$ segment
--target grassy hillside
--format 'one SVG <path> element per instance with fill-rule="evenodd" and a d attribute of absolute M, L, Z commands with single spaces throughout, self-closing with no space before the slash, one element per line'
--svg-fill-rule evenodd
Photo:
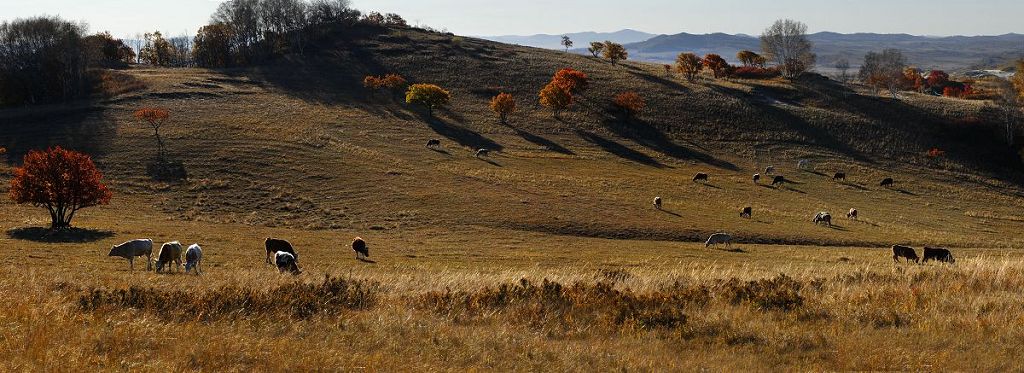
<path fill-rule="evenodd" d="M 660 66 L 631 63 L 615 65 L 587 57 L 402 29 L 378 33 L 367 29 L 309 48 L 315 52 L 256 68 L 227 70 L 135 68 L 126 72 L 147 84 L 144 90 L 72 105 L 0 110 L 0 142 L 11 150 L 2 174 L 5 193 L 10 168 L 27 151 L 56 143 L 92 153 L 116 195 L 111 205 L 80 211 L 71 237 L 53 237 L 32 228 L 46 225 L 46 212 L 0 199 L 0 245 L 8 254 L 0 262 L 5 298 L 30 300 L 0 312 L 14 326 L 0 330 L 0 350 L 15 358 L 3 363 L 18 370 L 69 367 L 112 369 L 157 368 L 215 370 L 465 368 L 567 370 L 614 366 L 629 369 L 707 367 L 742 369 L 795 366 L 831 369 L 917 370 L 942 362 L 949 369 L 1014 369 L 1004 358 L 1019 352 L 1008 342 L 980 352 L 981 340 L 1019 340 L 1019 295 L 1022 206 L 1019 159 L 1001 143 L 984 103 L 913 95 L 895 101 L 812 77 L 797 82 L 704 80 L 692 84 L 664 74 Z M 136 237 L 202 243 L 208 272 L 200 278 L 127 271 L 127 263 L 104 256 L 111 245 Z M 365 74 L 393 73 L 450 88 L 455 100 L 434 119 L 385 95 L 370 97 L 360 85 Z M 130 117 L 142 106 L 168 107 L 173 117 L 163 132 L 171 155 L 184 162 L 191 177 L 180 183 L 154 182 L 144 173 L 157 148 L 150 130 Z M 562 66 L 589 73 L 592 86 L 560 121 L 535 104 L 536 91 Z M 958 265 L 894 266 L 887 246 L 896 243 L 952 246 Z M 294 280 L 263 264 L 263 238 L 286 237 L 298 248 L 304 273 Z M 626 89 L 642 92 L 650 107 L 636 119 L 625 121 L 607 109 L 611 96 Z M 521 109 L 503 126 L 485 105 L 499 91 L 514 93 Z M 750 176 L 770 163 L 793 182 L 780 188 L 752 184 Z M 707 249 L 698 241 L 719 230 L 735 234 L 737 241 L 729 250 Z M 347 243 L 357 234 L 370 242 L 372 263 L 353 260 Z M 809 219 L 819 210 L 833 212 L 835 227 L 815 226 Z M 932 161 L 923 155 L 932 146 L 946 150 L 949 157 Z M 814 159 L 815 171 L 796 170 L 797 159 Z M 707 186 L 690 181 L 697 171 L 712 175 Z M 444 140 L 440 151 L 423 147 L 430 137 Z M 487 159 L 472 156 L 481 146 L 497 151 Z M 859 222 L 841 217 L 851 207 L 861 211 Z M 896 189 L 878 187 L 883 177 L 896 177 Z M 651 208 L 653 196 L 665 198 L 665 212 Z M 737 217 L 743 206 L 754 207 L 753 220 Z M 848 182 L 830 181 L 837 169 L 848 173 Z M 542 290 L 545 277 L 564 286 Z M 949 351 L 956 339 L 969 349 Z M 345 281 L 324 283 L 325 274 Z"/>

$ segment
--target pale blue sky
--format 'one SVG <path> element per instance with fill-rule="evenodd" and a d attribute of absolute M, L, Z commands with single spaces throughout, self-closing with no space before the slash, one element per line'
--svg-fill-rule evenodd
<path fill-rule="evenodd" d="M 777 18 L 793 18 L 807 23 L 812 31 L 903 33 L 922 35 L 964 35 L 1024 33 L 1024 0 L 867 0 L 853 1 L 831 0 L 766 0 L 752 1 L 730 0 L 699 1 L 695 0 L 517 0 L 508 1 L 474 0 L 353 0 L 357 9 L 400 13 L 411 23 L 427 25 L 465 35 L 486 35 L 556 33 L 583 31 L 612 31 L 628 28 L 654 33 L 671 34 L 681 32 L 700 33 L 719 32 L 757 34 Z M 116 37 L 149 30 L 159 30 L 176 35 L 185 32 L 191 33 L 207 22 L 220 0 L 0 0 L 0 21 L 42 14 L 59 15 L 65 18 L 88 22 L 92 31 L 110 30 Z"/>

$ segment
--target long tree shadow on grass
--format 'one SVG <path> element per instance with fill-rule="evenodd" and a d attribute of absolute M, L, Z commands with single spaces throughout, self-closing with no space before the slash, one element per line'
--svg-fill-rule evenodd
<path fill-rule="evenodd" d="M 462 146 L 469 147 L 473 149 L 487 149 L 493 151 L 501 151 L 503 146 L 479 133 L 460 125 L 448 123 L 442 119 L 437 117 L 431 117 L 421 114 L 420 117 L 434 132 Z"/>
<path fill-rule="evenodd" d="M 7 231 L 8 237 L 12 239 L 46 243 L 84 243 L 93 242 L 112 237 L 116 234 L 112 231 L 78 228 L 73 228 L 61 230 L 53 230 L 43 227 L 23 227 L 19 228 L 14 228 Z"/>
<path fill-rule="evenodd" d="M 736 165 L 703 152 L 676 144 L 666 134 L 649 123 L 637 118 L 623 118 L 622 116 L 613 114 L 605 117 L 604 126 L 617 135 L 631 140 L 643 146 L 667 155 L 678 160 L 697 161 L 719 168 L 734 171 L 739 170 Z"/>
<path fill-rule="evenodd" d="M 568 155 L 573 155 L 574 152 L 557 143 L 545 138 L 517 128 L 513 128 L 517 135 L 534 144 L 544 147 L 549 150 Z"/>
<path fill-rule="evenodd" d="M 600 147 L 607 152 L 628 160 L 645 165 L 663 169 L 666 166 L 653 158 L 616 142 L 586 131 L 578 130 L 576 132 L 578 136 L 587 141 Z"/>

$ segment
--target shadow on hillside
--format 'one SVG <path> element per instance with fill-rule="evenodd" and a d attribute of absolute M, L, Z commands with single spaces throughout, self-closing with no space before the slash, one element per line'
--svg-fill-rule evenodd
<path fill-rule="evenodd" d="M 895 188 L 894 190 L 898 193 L 911 196 L 918 196 L 918 195 L 912 192 L 905 190 L 901 188 Z"/>
<path fill-rule="evenodd" d="M 724 189 L 713 184 L 707 183 L 696 183 L 704 187 L 720 190 Z"/>
<path fill-rule="evenodd" d="M 7 231 L 8 237 L 12 239 L 23 240 L 46 243 L 83 243 L 94 242 L 114 236 L 114 232 L 110 231 L 79 228 L 74 228 L 54 231 L 43 227 L 23 227 L 19 228 L 14 228 Z"/>
<path fill-rule="evenodd" d="M 578 136 L 587 141 L 600 147 L 607 152 L 628 160 L 645 165 L 659 168 L 663 168 L 666 166 L 655 159 L 647 155 L 634 150 L 616 142 L 586 131 L 578 130 L 576 132 Z"/>
<path fill-rule="evenodd" d="M 709 154 L 676 144 L 663 132 L 645 121 L 636 118 L 627 120 L 615 115 L 607 115 L 604 121 L 604 126 L 618 136 L 629 139 L 647 148 L 664 154 L 677 160 L 698 161 L 715 167 L 732 171 L 737 171 L 738 167 L 730 162 L 719 159 Z"/>
<path fill-rule="evenodd" d="M 103 108 L 93 103 L 77 103 L 65 105 L 50 105 L 0 110 L 0 144 L 7 149 L 6 158 L 9 165 L 19 164 L 25 154 L 32 150 L 38 150 L 57 145 L 69 149 L 86 153 L 95 158 L 101 158 L 110 149 L 110 144 L 116 136 L 115 124 L 111 121 L 103 119 Z"/>
<path fill-rule="evenodd" d="M 493 166 L 500 167 L 504 167 L 501 164 L 491 159 L 482 157 L 475 157 L 479 160 L 487 163 Z"/>
<path fill-rule="evenodd" d="M 637 72 L 629 71 L 630 74 L 638 78 L 654 84 L 658 84 L 675 91 L 686 93 L 692 91 L 688 87 L 676 81 L 670 79 L 649 74 L 645 72 Z"/>
<path fill-rule="evenodd" d="M 357 258 L 359 261 L 370 264 L 376 264 L 377 262 L 373 260 L 366 258 Z"/>
<path fill-rule="evenodd" d="M 545 138 L 517 128 L 512 127 L 515 133 L 527 141 L 540 146 L 544 147 L 549 150 L 568 155 L 573 155 L 574 152 L 557 143 Z"/>
<path fill-rule="evenodd" d="M 487 149 L 493 151 L 501 151 L 503 146 L 492 140 L 472 130 L 457 124 L 450 124 L 437 117 L 431 118 L 420 114 L 420 118 L 436 133 L 462 146 L 469 147 L 473 149 Z"/>
<path fill-rule="evenodd" d="M 682 215 L 678 213 L 665 209 L 660 209 L 659 211 L 663 212 L 670 215 L 677 217 L 682 217 Z"/>
<path fill-rule="evenodd" d="M 848 182 L 843 182 L 839 184 L 841 185 L 851 187 L 858 190 L 863 191 L 869 190 L 864 186 L 856 183 Z"/>

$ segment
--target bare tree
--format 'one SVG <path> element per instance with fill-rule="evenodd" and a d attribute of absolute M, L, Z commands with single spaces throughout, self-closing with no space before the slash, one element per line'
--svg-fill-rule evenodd
<path fill-rule="evenodd" d="M 844 83 L 847 83 L 849 79 L 848 71 L 850 67 L 849 61 L 845 58 L 841 58 L 834 62 L 834 68 L 839 71 L 838 76 L 838 80 Z"/>
<path fill-rule="evenodd" d="M 871 85 L 877 89 L 879 86 L 884 87 L 889 91 L 893 98 L 898 98 L 899 90 L 903 87 L 906 80 L 904 73 L 907 63 L 905 58 L 900 50 L 890 48 L 882 51 L 881 53 L 871 52 L 865 55 L 864 62 L 859 73 L 859 78 L 866 83 Z"/>
<path fill-rule="evenodd" d="M 767 58 L 781 67 L 785 77 L 794 78 L 799 76 L 814 66 L 816 57 L 812 50 L 813 45 L 807 37 L 807 26 L 800 22 L 787 19 L 776 21 L 772 26 L 766 29 L 760 38 L 762 51 Z"/>

